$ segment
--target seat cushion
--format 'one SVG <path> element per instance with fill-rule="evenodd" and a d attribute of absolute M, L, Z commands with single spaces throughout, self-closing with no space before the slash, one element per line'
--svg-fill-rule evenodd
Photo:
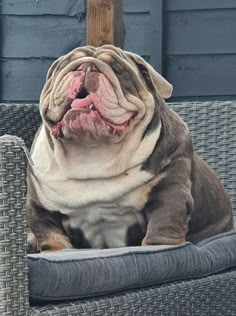
<path fill-rule="evenodd" d="M 201 278 L 236 266 L 236 231 L 227 232 L 207 239 L 195 245 L 188 243 L 177 246 L 155 246 L 133 247 L 110 249 L 101 249 L 79 250 L 75 249 L 28 255 L 29 273 L 29 289 L 31 301 L 55 301 L 68 300 L 100 295 L 131 289 L 160 284 L 177 280 L 184 280 L 196 278 Z"/>

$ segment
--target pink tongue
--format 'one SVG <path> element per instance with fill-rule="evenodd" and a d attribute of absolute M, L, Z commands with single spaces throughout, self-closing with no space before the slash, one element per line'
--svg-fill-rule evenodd
<path fill-rule="evenodd" d="M 82 99 L 76 99 L 72 102 L 71 107 L 72 108 L 77 108 L 86 107 L 92 104 L 93 103 L 91 97 L 88 95 L 86 98 Z"/>

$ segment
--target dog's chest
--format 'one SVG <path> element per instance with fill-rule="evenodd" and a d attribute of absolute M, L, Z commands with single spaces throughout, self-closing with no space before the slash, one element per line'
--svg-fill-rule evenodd
<path fill-rule="evenodd" d="M 131 207 L 121 209 L 119 204 L 104 205 L 100 204 L 98 205 L 94 205 L 80 209 L 78 216 L 68 217 L 67 222 L 72 232 L 74 245 L 80 247 L 104 248 L 123 247 L 140 241 L 136 240 L 132 237 L 134 231 L 139 234 L 134 237 L 138 239 L 145 231 L 145 224 L 142 212 L 138 211 Z"/>
<path fill-rule="evenodd" d="M 151 173 L 138 168 L 131 171 L 127 174 L 114 179 L 98 181 L 60 181 L 59 177 L 47 178 L 48 180 L 44 187 L 41 181 L 41 185 L 37 191 L 41 201 L 45 208 L 50 210 L 58 210 L 63 214 L 65 219 L 63 223 L 66 230 L 73 240 L 74 245 L 79 247 L 83 246 L 96 248 L 117 247 L 140 244 L 141 240 L 144 236 L 146 228 L 142 210 L 148 199 L 151 190 L 158 181 Z"/>
<path fill-rule="evenodd" d="M 94 203 L 90 205 L 81 207 L 70 214 L 68 214 L 65 225 L 71 233 L 74 244 L 78 247 L 106 248 L 121 247 L 132 245 L 140 245 L 141 241 L 145 234 L 146 229 L 146 225 L 142 209 L 146 203 L 150 192 L 152 188 L 154 181 L 147 182 L 149 183 L 144 184 L 128 193 L 123 195 L 112 202 L 100 203 Z"/>

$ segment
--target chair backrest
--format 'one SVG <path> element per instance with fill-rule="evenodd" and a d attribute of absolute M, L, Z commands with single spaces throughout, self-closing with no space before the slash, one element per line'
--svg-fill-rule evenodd
<path fill-rule="evenodd" d="M 5 135 L 3 134 L 15 135 L 20 137 L 24 140 L 26 145 L 29 149 L 32 143 L 35 134 L 39 127 L 41 123 L 41 118 L 39 112 L 39 108 L 37 104 L 0 104 L 0 136 Z"/>
<path fill-rule="evenodd" d="M 194 147 L 202 159 L 208 163 L 216 173 L 230 196 L 233 205 L 235 220 L 236 218 L 236 101 L 212 101 L 207 102 L 193 102 L 171 103 L 168 105 L 179 114 L 188 125 L 192 135 Z M 0 135 L 7 134 L 17 135 L 23 139 L 29 149 L 34 136 L 41 122 L 38 105 L 32 104 L 0 104 Z"/>
<path fill-rule="evenodd" d="M 236 225 L 236 101 L 209 101 L 207 102 L 186 102 L 169 104 L 170 107 L 177 112 L 188 125 L 191 132 L 194 148 L 202 159 L 207 162 L 209 166 L 213 169 L 220 179 L 230 197 L 232 203 L 234 215 L 234 221 Z"/>

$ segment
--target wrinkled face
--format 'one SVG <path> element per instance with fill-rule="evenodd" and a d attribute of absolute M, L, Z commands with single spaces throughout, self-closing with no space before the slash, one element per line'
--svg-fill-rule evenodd
<path fill-rule="evenodd" d="M 79 48 L 64 56 L 59 59 L 53 64 L 48 73 L 47 81 L 41 95 L 40 104 L 42 116 L 54 139 L 66 141 L 72 139 L 80 142 L 89 144 L 110 143 L 119 143 L 127 137 L 143 120 L 147 126 L 153 115 L 155 106 L 153 96 L 155 78 L 153 78 L 152 70 L 139 56 L 125 52 L 112 46 L 107 45 L 100 48 L 89 47 Z M 160 82 L 160 96 L 163 88 L 168 90 L 168 83 L 160 76 L 156 73 Z"/>
<path fill-rule="evenodd" d="M 110 61 L 110 65 L 101 63 L 102 56 L 97 59 L 85 60 L 81 57 L 80 64 L 74 69 L 65 74 L 61 80 L 54 93 L 61 98 L 61 103 L 58 110 L 58 121 L 52 132 L 55 138 L 63 137 L 68 138 L 77 136 L 80 140 L 95 141 L 110 139 L 117 141 L 125 136 L 135 123 L 135 117 L 138 113 L 144 115 L 137 92 L 131 79 L 126 70 L 126 79 L 122 79 L 123 77 L 117 71 L 125 71 L 117 61 Z M 133 94 L 137 97 L 129 101 L 128 94 L 129 89 L 133 89 Z M 119 90 L 122 85 L 123 93 Z"/>

